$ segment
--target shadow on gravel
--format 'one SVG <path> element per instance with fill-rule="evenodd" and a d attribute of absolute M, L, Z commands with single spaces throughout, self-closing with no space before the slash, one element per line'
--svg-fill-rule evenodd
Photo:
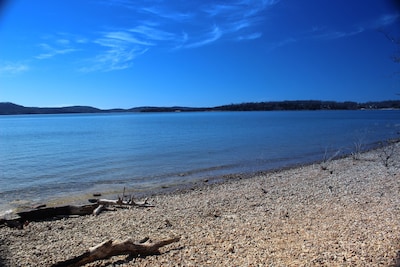
<path fill-rule="evenodd" d="M 1 236 L 0 238 L 0 266 L 7 266 L 7 263 L 5 257 L 8 253 L 8 248 L 6 247 L 4 239 Z"/>
<path fill-rule="evenodd" d="M 394 261 L 394 265 L 393 263 L 392 267 L 400 267 L 400 251 L 398 251 L 396 257 Z"/>

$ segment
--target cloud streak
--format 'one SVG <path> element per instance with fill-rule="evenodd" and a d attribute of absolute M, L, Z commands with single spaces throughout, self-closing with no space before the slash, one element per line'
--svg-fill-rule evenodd
<path fill-rule="evenodd" d="M 361 26 L 357 26 L 355 25 L 351 28 L 346 31 L 326 31 L 321 33 L 314 36 L 315 39 L 330 40 L 345 38 L 354 36 L 365 32 L 371 30 L 375 30 L 392 25 L 400 18 L 399 14 L 386 14 L 373 21 L 368 22 Z"/>
<path fill-rule="evenodd" d="M 104 71 L 121 70 L 131 67 L 134 59 L 152 49 L 157 48 L 164 48 L 168 50 L 191 49 L 200 48 L 222 40 L 235 41 L 247 41 L 261 38 L 264 34 L 256 28 L 265 18 L 265 11 L 278 3 L 280 1 L 262 0 L 238 0 L 227 4 L 215 3 L 210 4 L 186 2 L 167 1 L 141 1 L 115 0 L 101 2 L 111 8 L 121 8 L 136 18 L 129 26 L 114 28 L 116 30 L 104 31 L 90 43 L 98 46 L 96 55 L 87 62 L 92 62 L 92 66 L 79 69 L 83 71 Z"/>
<path fill-rule="evenodd" d="M 1 64 L 0 62 L 0 74 L 9 75 L 9 74 L 13 75 L 22 73 L 27 71 L 30 69 L 28 65 L 21 63 L 6 62 L 2 62 Z"/>
<path fill-rule="evenodd" d="M 198 49 L 219 42 L 250 42 L 258 39 L 267 40 L 272 40 L 276 25 L 279 21 L 269 27 L 266 23 L 270 17 L 271 11 L 281 2 L 277 0 L 256 0 L 206 1 L 154 0 L 143 1 L 119 0 L 104 1 L 92 3 L 109 9 L 117 14 L 124 13 L 126 18 L 124 21 L 116 19 L 112 20 L 112 25 L 101 25 L 99 29 L 94 30 L 83 38 L 66 34 L 59 34 L 50 41 L 43 42 L 38 45 L 42 51 L 35 58 L 39 60 L 43 60 L 80 51 L 92 51 L 92 57 L 81 60 L 89 65 L 78 69 L 83 72 L 98 71 L 112 71 L 130 68 L 136 58 L 154 49 L 165 49 L 170 52 L 182 49 Z M 386 14 L 373 21 L 343 29 L 330 29 L 319 25 L 308 32 L 287 34 L 280 40 L 270 41 L 266 46 L 267 51 L 304 40 L 313 40 L 328 41 L 346 38 L 358 35 L 369 30 L 390 25 L 399 20 L 399 14 Z"/>
<path fill-rule="evenodd" d="M 256 33 L 252 33 L 247 35 L 240 36 L 236 39 L 239 41 L 250 40 L 254 40 L 262 37 L 262 33 L 260 32 L 254 32 Z"/>
<path fill-rule="evenodd" d="M 50 45 L 43 43 L 39 45 L 43 50 L 47 51 L 36 56 L 34 57 L 37 59 L 46 59 L 51 58 L 57 55 L 61 55 L 71 53 L 77 51 L 77 49 L 71 48 L 55 48 Z"/>
<path fill-rule="evenodd" d="M 284 46 L 297 42 L 301 41 L 310 40 L 329 41 L 343 39 L 355 36 L 364 33 L 368 31 L 374 31 L 379 30 L 385 27 L 388 27 L 399 21 L 400 17 L 400 14 L 396 13 L 394 14 L 385 14 L 374 20 L 368 21 L 361 24 L 356 24 L 351 26 L 347 29 L 343 30 L 330 30 L 324 26 L 313 26 L 312 30 L 297 34 L 294 35 L 295 37 L 286 38 L 282 40 L 278 41 L 272 42 L 267 46 L 270 51 L 278 48 Z"/>
<path fill-rule="evenodd" d="M 183 1 L 179 0 L 101 0 L 92 2 L 88 5 L 96 5 L 93 9 L 93 23 L 83 25 L 81 34 L 58 33 L 42 38 L 37 45 L 38 50 L 34 57 L 35 60 L 47 60 L 79 52 L 86 57 L 76 60 L 78 64 L 83 63 L 88 65 L 77 69 L 85 72 L 123 70 L 131 67 L 136 58 L 153 50 L 162 49 L 169 51 L 175 51 L 183 49 L 199 49 L 220 42 L 251 42 L 257 40 L 265 41 L 266 50 L 274 49 L 300 41 L 326 41 L 337 40 L 359 35 L 367 31 L 389 26 L 400 20 L 398 13 L 382 15 L 374 20 L 349 26 L 341 23 L 342 28 L 330 28 L 324 25 L 291 25 L 281 11 L 286 10 L 290 4 L 280 5 L 280 0 Z M 106 19 L 95 15 L 104 15 L 106 10 L 110 17 Z M 303 32 L 308 26 L 312 31 Z M 304 27 L 300 33 L 299 27 Z"/>
<path fill-rule="evenodd" d="M 393 24 L 400 19 L 400 14 L 396 13 L 397 14 L 387 14 L 383 15 L 371 24 L 372 26 L 372 28 L 379 28 L 389 26 Z"/>
<path fill-rule="evenodd" d="M 138 49 L 124 49 L 119 47 L 115 47 L 108 50 L 103 53 L 99 54 L 94 58 L 89 60 L 89 66 L 83 67 L 78 70 L 84 72 L 90 72 L 99 71 L 106 72 L 126 69 L 131 67 L 134 59 L 138 56 L 147 52 L 147 49 L 142 50 Z"/>
<path fill-rule="evenodd" d="M 203 2 L 193 3 L 189 2 L 185 3 L 174 1 L 157 1 L 137 2 L 133 3 L 125 0 L 114 0 L 113 4 L 130 10 L 138 16 L 145 14 L 145 18 L 153 25 L 140 25 L 130 28 L 130 32 L 143 36 L 152 41 L 171 41 L 171 44 L 182 35 L 182 31 L 186 33 L 185 41 L 189 43 L 180 47 L 184 48 L 195 47 L 199 47 L 220 40 L 222 36 L 231 40 L 238 40 L 237 35 L 248 35 L 258 31 L 254 28 L 258 26 L 266 19 L 265 11 L 276 5 L 280 1 L 272 0 L 242 0 L 232 1 L 228 3 L 209 3 Z M 218 25 L 212 27 L 210 31 L 210 25 Z"/>
<path fill-rule="evenodd" d="M 59 55 L 63 55 L 75 52 L 80 50 L 78 48 L 74 47 L 75 41 L 70 39 L 66 34 L 59 34 L 55 36 L 48 36 L 43 39 L 47 42 L 38 43 L 38 47 L 43 51 L 41 53 L 36 56 L 35 55 L 35 59 L 43 60 L 44 59 L 49 59 Z"/>
<path fill-rule="evenodd" d="M 126 31 L 114 31 L 110 32 L 104 32 L 102 37 L 92 42 L 98 45 L 102 48 L 100 53 L 99 53 L 93 58 L 87 60 L 86 63 L 90 66 L 80 68 L 79 71 L 84 72 L 102 71 L 104 72 L 127 69 L 133 64 L 133 60 L 138 56 L 143 54 L 154 44 L 145 40 L 142 40 L 135 37 L 130 33 Z"/>
<path fill-rule="evenodd" d="M 336 31 L 326 32 L 315 36 L 313 37 L 317 39 L 330 40 L 339 39 L 353 36 L 364 32 L 365 30 L 364 28 L 360 28 L 355 30 L 346 32 L 344 31 Z"/>
<path fill-rule="evenodd" d="M 215 25 L 214 25 L 209 33 L 206 37 L 199 41 L 187 44 L 186 44 L 182 47 L 187 48 L 195 48 L 199 47 L 212 43 L 216 41 L 222 37 L 223 33 L 219 27 Z"/>

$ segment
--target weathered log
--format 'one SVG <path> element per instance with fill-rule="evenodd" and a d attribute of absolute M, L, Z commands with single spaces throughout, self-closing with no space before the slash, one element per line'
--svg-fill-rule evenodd
<path fill-rule="evenodd" d="M 26 224 L 32 221 L 39 221 L 51 219 L 55 217 L 61 216 L 78 215 L 80 216 L 93 214 L 98 215 L 104 210 L 105 210 L 110 206 L 122 208 L 137 207 L 154 207 L 154 205 L 148 203 L 146 198 L 145 201 L 135 202 L 132 197 L 129 201 L 125 201 L 120 198 L 116 200 L 102 199 L 88 199 L 93 204 L 79 206 L 67 205 L 68 206 L 47 207 L 44 205 L 39 206 L 35 208 L 23 211 L 16 213 L 14 217 L 10 219 L 0 218 L 0 225 L 4 224 L 10 226 L 10 227 L 21 228 Z"/>
<path fill-rule="evenodd" d="M 92 214 L 94 209 L 98 208 L 98 204 L 89 204 L 91 205 L 76 206 L 70 205 L 64 206 L 50 207 L 35 209 L 19 212 L 17 214 L 20 218 L 20 222 L 31 221 L 39 221 L 48 219 L 53 218 L 58 216 L 81 215 L 79 216 Z"/>
<path fill-rule="evenodd" d="M 96 203 L 96 204 L 85 205 L 81 206 L 72 206 L 74 205 L 52 207 L 36 208 L 18 212 L 14 214 L 6 216 L 5 218 L 0 218 L 0 224 L 4 224 L 10 227 L 15 228 L 23 228 L 24 225 L 28 225 L 32 221 L 39 221 L 48 220 L 56 217 L 65 216 L 76 215 L 80 216 L 92 214 L 95 209 L 100 205 Z"/>
<path fill-rule="evenodd" d="M 147 238 L 139 242 L 133 242 L 131 238 L 121 241 L 117 240 L 115 241 L 111 240 L 103 242 L 80 255 L 70 259 L 56 263 L 57 264 L 51 265 L 54 267 L 74 267 L 81 266 L 85 264 L 93 262 L 98 260 L 107 259 L 113 256 L 122 255 L 130 255 L 134 257 L 160 254 L 159 249 L 162 247 L 180 240 L 180 237 L 176 237 L 169 239 L 163 240 L 153 243 Z"/>
<path fill-rule="evenodd" d="M 120 198 L 116 200 L 102 199 L 98 199 L 97 202 L 98 204 L 103 205 L 123 206 L 127 206 L 146 207 L 154 207 L 154 205 L 147 203 L 148 199 L 144 199 L 146 200 L 136 202 L 132 200 L 126 201 L 121 200 Z"/>

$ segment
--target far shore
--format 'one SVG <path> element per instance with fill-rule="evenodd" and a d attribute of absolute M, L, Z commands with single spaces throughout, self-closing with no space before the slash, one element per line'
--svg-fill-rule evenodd
<path fill-rule="evenodd" d="M 180 236 L 180 241 L 161 249 L 161 254 L 142 258 L 118 256 L 86 266 L 297 266 L 400 266 L 400 142 L 389 146 L 372 150 L 338 159 L 266 172 L 254 173 L 250 177 L 239 175 L 216 182 L 209 180 L 189 187 L 147 196 L 149 203 L 155 204 L 153 208 L 135 208 L 104 212 L 97 216 L 85 216 L 30 223 L 22 230 L 0 226 L 0 266 L 47 266 L 80 254 L 89 248 L 109 239 L 124 239 L 128 237 L 139 240 L 147 236 L 156 241 L 171 237 Z"/>

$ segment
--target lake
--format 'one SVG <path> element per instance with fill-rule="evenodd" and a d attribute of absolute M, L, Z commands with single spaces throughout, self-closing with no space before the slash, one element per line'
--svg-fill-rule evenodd
<path fill-rule="evenodd" d="M 51 199 L 100 192 L 121 192 L 125 186 L 129 192 L 137 193 L 150 192 L 161 188 L 187 184 L 225 174 L 250 173 L 318 161 L 339 151 L 343 154 L 351 153 L 355 148 L 355 143 L 367 148 L 387 139 L 399 137 L 400 127 L 400 110 L 367 110 L 365 111 L 288 111 L 248 112 L 138 113 L 35 115 L 0 116 L 0 211 L 18 206 L 49 201 Z"/>

